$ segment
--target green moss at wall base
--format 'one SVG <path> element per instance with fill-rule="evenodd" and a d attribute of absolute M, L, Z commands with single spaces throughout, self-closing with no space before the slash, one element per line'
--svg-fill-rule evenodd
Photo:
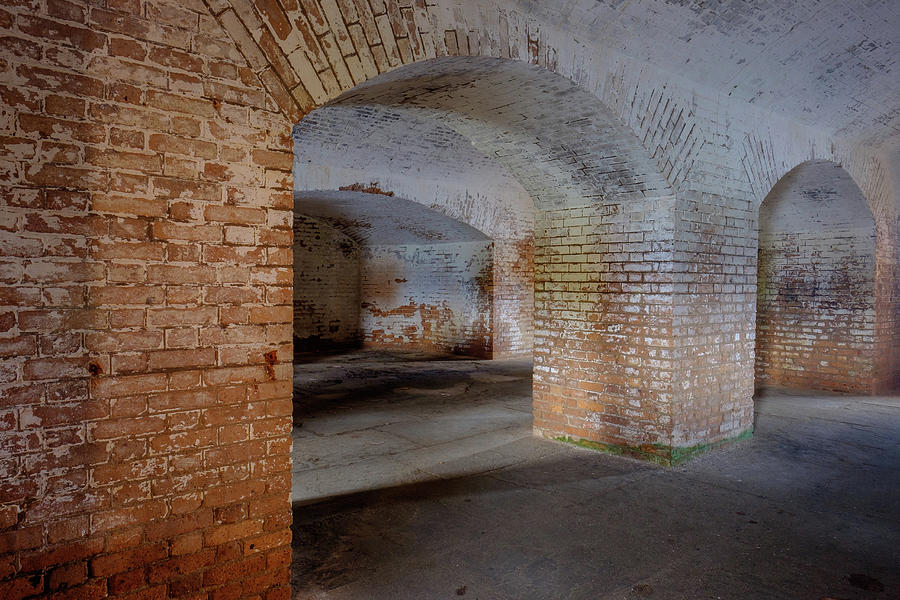
<path fill-rule="evenodd" d="M 574 445 L 583 448 L 621 456 L 628 456 L 667 466 L 675 466 L 699 454 L 720 446 L 751 438 L 753 434 L 753 429 L 747 429 L 737 435 L 711 443 L 704 443 L 686 447 L 675 447 L 659 444 L 647 444 L 639 446 L 622 446 L 563 436 L 553 438 L 554 440 Z"/>

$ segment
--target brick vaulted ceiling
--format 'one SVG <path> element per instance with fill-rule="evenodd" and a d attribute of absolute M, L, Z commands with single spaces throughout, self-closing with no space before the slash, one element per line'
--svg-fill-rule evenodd
<path fill-rule="evenodd" d="M 385 57 L 363 53 L 325 78 L 337 78 L 337 89 L 327 81 L 308 87 L 311 98 L 299 101 L 308 109 L 343 90 L 340 70 L 357 81 L 363 71 L 368 76 L 431 54 L 519 55 L 547 51 L 539 47 L 550 29 L 592 51 L 596 60 L 612 63 L 626 61 L 660 71 L 669 80 L 680 81 L 688 88 L 718 97 L 722 103 L 742 101 L 840 137 L 894 151 L 900 144 L 900 79 L 897 75 L 900 5 L 894 0 L 845 1 L 841 0 L 563 0 L 551 2 L 532 0 L 380 1 L 390 20 L 379 21 L 353 0 L 317 3 L 288 0 L 273 26 L 281 48 L 305 47 L 313 69 L 320 74 L 338 51 L 346 57 L 364 34 L 374 46 L 393 28 L 393 40 L 383 42 Z M 208 0 L 214 12 L 221 15 L 231 6 L 264 51 L 273 43 L 247 1 Z M 497 32 L 481 32 L 481 40 L 470 35 L 481 17 Z M 514 28 L 527 29 L 528 48 L 516 48 Z M 558 55 L 545 61 L 565 60 L 572 47 L 551 49 Z M 261 1 L 258 14 L 271 20 L 270 1 Z M 285 54 L 305 84 L 302 70 L 289 50 Z M 345 23 L 359 23 L 359 32 L 334 22 L 342 15 Z M 225 13 L 224 25 L 234 35 L 233 16 Z M 444 36 L 451 24 L 456 26 L 455 40 Z M 260 62 L 263 54 L 243 46 L 245 54 L 257 55 Z M 491 46 L 491 50 L 473 48 L 474 43 Z M 419 35 L 408 35 L 403 24 Z M 543 63 L 542 57 L 534 56 L 532 62 Z M 502 39 L 489 39 L 509 37 L 509 49 Z"/>
<path fill-rule="evenodd" d="M 313 191 L 364 188 L 376 188 L 397 198 L 408 198 L 425 204 L 427 208 L 469 225 L 495 239 L 520 237 L 534 229 L 535 207 L 533 198 L 498 162 L 478 152 L 466 138 L 442 123 L 418 115 L 412 110 L 400 111 L 386 108 L 335 104 L 318 110 L 302 120 L 294 129 L 296 167 L 294 171 L 295 207 L 301 215 L 307 213 L 298 199 L 316 197 Z M 404 128 L 395 126 L 403 118 Z"/>
<path fill-rule="evenodd" d="M 898 53 L 895 31 L 900 30 L 900 11 L 895 0 L 846 3 L 838 0 L 684 2 L 653 0 L 566 0 L 547 2 L 524 0 L 241 0 L 204 0 L 285 115 L 294 122 L 366 81 L 408 64 L 442 56 L 509 58 L 549 69 L 599 98 L 617 120 L 630 128 L 667 177 L 676 170 L 684 181 L 669 181 L 675 189 L 706 193 L 730 192 L 759 204 L 778 179 L 802 161 L 826 158 L 844 166 L 862 189 L 874 212 L 893 220 L 898 212 L 893 174 L 900 163 L 900 79 L 895 74 Z M 686 155 L 668 153 L 679 148 L 680 139 L 657 139 L 682 125 L 695 139 Z M 689 174 L 670 158 L 693 164 Z"/>
<path fill-rule="evenodd" d="M 544 209 L 583 204 L 586 198 L 641 198 L 648 195 L 672 195 L 665 175 L 675 182 L 684 177 L 690 166 L 679 159 L 695 141 L 689 133 L 689 124 L 682 123 L 656 145 L 653 158 L 649 157 L 633 134 L 595 97 L 563 77 L 527 64 L 482 58 L 441 58 L 405 67 L 368 81 L 352 92 L 343 95 L 328 108 L 387 106 L 396 111 L 409 111 L 431 117 L 463 135 L 479 151 L 495 159 L 528 190 L 537 206 Z"/>
<path fill-rule="evenodd" d="M 484 242 L 490 240 L 485 234 L 466 224 L 423 206 L 418 203 L 398 197 L 345 191 L 320 191 L 300 195 L 295 198 L 301 214 L 312 217 L 325 223 L 349 237 L 359 244 L 373 246 L 420 245 L 477 241 Z"/>
<path fill-rule="evenodd" d="M 696 87 L 700 86 L 721 95 L 723 99 L 739 100 L 782 113 L 793 119 L 857 141 L 897 148 L 900 143 L 900 82 L 898 58 L 900 51 L 900 4 L 895 0 L 565 0 L 560 1 L 516 0 L 515 5 L 524 11 L 611 51 L 647 63 L 669 73 L 676 73 Z"/>

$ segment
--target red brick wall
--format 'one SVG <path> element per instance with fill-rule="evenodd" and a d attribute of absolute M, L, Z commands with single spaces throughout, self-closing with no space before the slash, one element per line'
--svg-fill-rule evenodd
<path fill-rule="evenodd" d="M 875 373 L 874 392 L 879 393 L 896 393 L 900 388 L 900 227 L 895 223 L 878 221 L 876 229 L 875 307 L 875 356 L 874 365 Z"/>
<path fill-rule="evenodd" d="M 361 284 L 362 314 L 361 323 L 366 345 L 419 349 L 484 357 L 492 357 L 492 283 L 494 279 L 491 242 L 479 242 L 366 247 L 362 252 Z"/>
<path fill-rule="evenodd" d="M 873 380 L 874 298 L 872 287 L 874 279 L 874 235 L 870 234 L 868 252 L 859 252 L 860 232 L 853 230 L 833 230 L 826 232 L 788 233 L 760 236 L 760 282 L 758 304 L 756 376 L 757 384 L 853 392 L 871 392 Z"/>
<path fill-rule="evenodd" d="M 517 326 L 523 321 L 530 325 L 530 311 L 523 316 L 523 306 L 529 306 L 532 292 L 531 246 L 523 243 L 476 241 L 450 243 L 370 244 L 364 239 L 358 242 L 315 219 L 294 215 L 294 321 L 295 351 L 334 351 L 360 344 L 487 357 L 518 355 L 531 352 Z M 502 272 L 494 261 L 497 245 L 503 250 Z M 504 326 L 497 328 L 494 316 L 497 312 L 503 316 Z M 360 230 L 369 234 L 373 223 L 358 221 L 366 226 Z M 503 348 L 495 349 L 496 338 L 502 338 Z M 405 233 L 399 229 L 392 233 L 399 235 Z"/>
<path fill-rule="evenodd" d="M 11 599 L 35 595 L 71 598 L 116 597 L 287 597 L 291 511 L 289 505 L 291 269 L 290 127 L 202 3 L 128 0 L 104 3 L 24 0 L 1 7 L 0 166 L 0 396 L 0 598 Z"/>
<path fill-rule="evenodd" d="M 760 209 L 759 268 L 757 307 L 756 384 L 867 393 L 873 391 L 874 378 L 875 300 L 875 232 L 874 221 L 859 190 L 845 172 L 831 163 L 815 162 L 799 166 L 774 188 Z"/>
<path fill-rule="evenodd" d="M 360 319 L 360 249 L 355 241 L 335 229 L 316 220 L 295 214 L 293 227 L 294 235 L 294 291 L 293 334 L 295 338 L 295 351 L 334 350 L 356 346 L 361 342 Z"/>

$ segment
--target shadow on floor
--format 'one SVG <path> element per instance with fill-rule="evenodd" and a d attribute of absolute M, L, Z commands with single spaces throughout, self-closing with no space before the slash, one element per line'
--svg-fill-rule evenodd
<path fill-rule="evenodd" d="M 379 561 L 390 557 L 390 552 L 372 551 L 367 542 L 358 542 L 385 537 L 385 528 L 391 529 L 384 543 L 390 545 L 406 535 L 402 532 L 406 527 L 422 528 L 422 537 L 426 538 L 448 529 L 448 514 L 461 511 L 472 516 L 484 511 L 484 527 L 492 530 L 515 514 L 524 519 L 519 526 L 528 526 L 534 515 L 518 502 L 494 504 L 496 498 L 542 490 L 545 495 L 561 488 L 586 498 L 595 491 L 620 485 L 630 476 L 634 477 L 661 467 L 635 461 L 617 461 L 607 464 L 586 461 L 573 463 L 567 456 L 505 469 L 421 482 L 342 496 L 323 503 L 296 507 L 293 529 L 295 553 L 302 547 L 301 556 L 295 556 L 294 573 L 296 583 L 308 588 L 333 589 L 360 578 L 360 568 L 377 569 Z M 556 444 L 547 444 L 547 452 L 568 455 L 572 450 Z M 467 529 L 477 524 L 480 517 L 457 522 L 451 528 L 462 526 Z M 422 512 L 422 505 L 436 511 L 432 516 Z M 426 539 L 422 539 L 426 553 L 432 544 Z M 382 507 L 393 507 L 387 514 Z M 485 535 L 486 529 L 477 535 Z"/>
<path fill-rule="evenodd" d="M 351 599 L 490 598 L 807 599 L 858 600 L 900 598 L 900 442 L 900 399 L 835 396 L 795 396 L 767 393 L 757 404 L 757 434 L 753 439 L 706 455 L 672 470 L 530 438 L 517 442 L 514 451 L 523 457 L 519 463 L 489 471 L 386 488 L 294 509 L 294 585 L 297 598 Z"/>

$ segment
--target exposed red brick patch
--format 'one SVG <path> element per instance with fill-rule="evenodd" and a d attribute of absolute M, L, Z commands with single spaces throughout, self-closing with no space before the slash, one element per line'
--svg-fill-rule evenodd
<path fill-rule="evenodd" d="M 339 190 L 344 191 L 351 191 L 382 195 L 391 197 L 394 196 L 394 192 L 381 190 L 379 186 L 378 182 L 370 182 L 368 185 L 357 183 L 339 187 Z"/>
<path fill-rule="evenodd" d="M 4 129 L 0 145 L 4 176 L 0 191 L 0 229 L 19 240 L 12 246 L 0 239 L 0 405 L 18 412 L 0 414 L 2 446 L 14 451 L 15 473 L 0 484 L 0 566 L 0 598 L 32 595 L 88 598 L 130 594 L 161 598 L 211 593 L 204 582 L 216 559 L 217 529 L 208 506 L 219 487 L 230 486 L 253 469 L 260 474 L 253 498 L 268 505 L 264 531 L 237 529 L 231 565 L 242 563 L 244 545 L 264 561 L 249 571 L 224 569 L 218 583 L 269 593 L 288 588 L 282 562 L 290 537 L 288 491 L 281 473 L 256 467 L 263 460 L 282 466 L 287 458 L 290 414 L 279 407 L 290 398 L 290 385 L 270 388 L 256 411 L 257 385 L 278 385 L 287 375 L 278 363 L 290 343 L 289 334 L 277 341 L 292 269 L 281 251 L 290 243 L 284 197 L 290 194 L 290 153 L 282 150 L 291 125 L 267 102 L 265 89 L 206 10 L 169 3 L 121 1 L 88 10 L 76 2 L 15 3 L 5 34 L 2 67 L 20 79 L 15 89 L 0 86 Z M 234 498 L 221 505 L 236 525 L 248 522 L 245 499 Z M 274 345 L 276 360 L 261 361 Z M 6 414 L 22 414 L 14 424 L 6 420 Z M 251 432 L 246 419 L 261 423 Z"/>

